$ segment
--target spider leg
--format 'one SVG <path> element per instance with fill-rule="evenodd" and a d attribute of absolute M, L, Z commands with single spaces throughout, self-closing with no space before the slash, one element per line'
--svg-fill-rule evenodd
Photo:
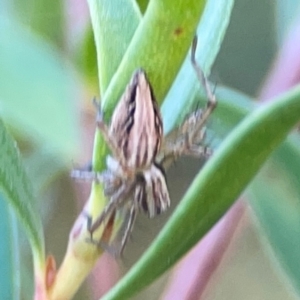
<path fill-rule="evenodd" d="M 153 163 L 151 168 L 143 173 L 145 181 L 144 183 L 145 187 L 142 191 L 142 193 L 138 200 L 139 202 L 140 208 L 144 210 L 148 215 L 151 218 L 165 211 L 170 205 L 170 198 L 168 189 L 166 181 L 166 177 L 164 169 L 162 165 L 157 163 Z"/>
<path fill-rule="evenodd" d="M 116 258 L 122 257 L 125 247 L 132 232 L 133 227 L 136 219 L 137 213 L 137 208 L 136 203 L 133 202 L 130 207 L 129 216 L 129 217 L 126 223 L 126 227 L 124 233 L 122 237 L 120 248 L 118 250 L 114 247 L 102 240 L 98 241 L 94 240 L 92 236 L 91 237 L 88 241 L 88 242 L 93 244 L 98 247 L 106 251 L 112 255 Z M 90 218 L 89 217 L 88 222 L 92 219 Z"/>
<path fill-rule="evenodd" d="M 134 224 L 136 219 L 137 213 L 137 209 L 135 201 L 134 200 L 130 208 L 129 218 L 127 222 L 125 230 L 121 241 L 121 245 L 119 251 L 119 256 L 122 256 L 124 249 L 131 234 L 133 229 Z"/>
<path fill-rule="evenodd" d="M 195 54 L 197 45 L 197 36 L 195 36 L 191 49 L 191 62 L 199 81 L 204 88 L 207 96 L 207 103 L 205 109 L 198 109 L 187 116 L 185 120 L 181 126 L 170 133 L 166 138 L 160 154 L 158 158 L 159 163 L 164 165 L 166 167 L 180 156 L 184 155 L 200 157 L 212 155 L 212 150 L 202 145 L 201 144 L 205 138 L 205 134 L 206 130 L 205 125 L 209 117 L 215 108 L 217 104 L 215 96 L 211 90 L 209 83 L 201 68 L 197 63 Z"/>
<path fill-rule="evenodd" d="M 98 242 L 94 239 L 93 238 L 92 233 L 90 237 L 90 238 L 86 240 L 87 242 L 92 244 L 111 254 L 112 255 L 116 258 L 120 256 L 118 251 L 106 241 L 102 239 L 101 238 Z M 110 219 L 108 222 L 108 223 L 112 223 L 114 222 L 115 212 L 113 212 L 110 217 Z M 87 226 L 91 226 L 92 219 L 90 216 L 86 215 L 88 219 L 87 222 L 88 220 Z"/>
<path fill-rule="evenodd" d="M 195 36 L 192 44 L 191 51 L 191 62 L 194 69 L 196 73 L 198 79 L 204 88 L 208 99 L 206 107 L 202 112 L 202 116 L 201 121 L 197 123 L 197 125 L 195 129 L 196 132 L 201 129 L 206 122 L 212 112 L 215 108 L 217 104 L 217 101 L 215 96 L 211 90 L 209 83 L 201 68 L 198 63 L 197 63 L 195 54 L 197 46 L 197 42 L 198 42 L 197 36 Z"/>
<path fill-rule="evenodd" d="M 97 112 L 96 123 L 97 127 L 100 131 L 105 141 L 109 147 L 114 157 L 121 157 L 121 151 L 116 144 L 115 140 L 110 135 L 108 126 L 105 124 L 104 119 L 104 115 L 99 104 L 94 97 L 93 102 L 94 106 L 97 108 Z"/>
<path fill-rule="evenodd" d="M 122 179 L 114 174 L 113 175 L 110 171 L 106 170 L 102 172 L 87 171 L 79 170 L 73 170 L 70 174 L 71 177 L 76 179 L 88 181 L 88 182 L 93 181 L 104 184 L 104 194 L 109 197 L 112 196 L 121 185 L 122 183 Z"/>
<path fill-rule="evenodd" d="M 106 180 L 107 176 L 106 171 L 102 172 L 98 172 L 82 170 L 74 169 L 76 170 L 72 170 L 70 174 L 71 177 L 76 179 L 89 181 L 93 181 L 93 180 L 100 183 L 104 183 L 107 179 Z"/>
<path fill-rule="evenodd" d="M 206 158 L 210 157 L 213 153 L 212 149 L 206 146 L 204 146 L 192 145 L 190 148 L 185 151 L 184 155 L 189 156 L 196 157 L 194 158 L 199 158 L 206 157 Z"/>
<path fill-rule="evenodd" d="M 124 182 L 121 186 L 111 197 L 109 202 L 105 207 L 103 211 L 99 217 L 96 220 L 88 229 L 92 236 L 97 229 L 98 229 L 101 224 L 103 224 L 104 220 L 112 214 L 114 210 L 115 210 L 121 205 L 123 201 L 125 201 L 132 192 L 133 189 L 135 185 L 134 181 L 130 182 Z"/>

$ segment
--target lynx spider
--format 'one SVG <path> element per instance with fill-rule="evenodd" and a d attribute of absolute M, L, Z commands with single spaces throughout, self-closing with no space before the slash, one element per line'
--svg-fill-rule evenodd
<path fill-rule="evenodd" d="M 101 173 L 73 170 L 72 177 L 98 181 L 103 183 L 105 193 L 110 199 L 102 214 L 94 222 L 88 217 L 88 228 L 91 234 L 91 241 L 105 249 L 109 247 L 101 241 L 94 241 L 92 236 L 99 226 L 130 198 L 129 218 L 122 238 L 119 253 L 121 255 L 132 231 L 138 210 L 142 210 L 152 217 L 166 210 L 170 206 L 170 201 L 164 168 L 169 163 L 183 155 L 187 155 L 199 157 L 209 155 L 211 151 L 206 147 L 201 145 L 205 136 L 205 124 L 216 106 L 216 99 L 202 70 L 197 63 L 195 57 L 195 52 L 197 44 L 197 36 L 193 41 L 191 52 L 191 62 L 198 79 L 204 87 L 208 99 L 206 107 L 202 110 L 198 109 L 190 114 L 179 128 L 175 129 L 163 139 L 163 128 L 162 119 L 153 94 L 151 86 L 144 71 L 140 69 L 133 74 L 131 82 L 127 87 L 113 114 L 111 122 L 109 127 L 105 124 L 101 110 L 98 104 L 97 127 L 101 132 L 113 155 L 107 157 L 107 170 Z"/>

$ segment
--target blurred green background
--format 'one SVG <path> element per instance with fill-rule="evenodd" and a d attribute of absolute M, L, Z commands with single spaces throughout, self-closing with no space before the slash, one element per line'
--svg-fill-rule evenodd
<path fill-rule="evenodd" d="M 53 253 L 59 263 L 62 259 L 67 245 L 69 232 L 80 208 L 89 193 L 85 184 L 72 182 L 68 175 L 73 166 L 83 165 L 91 156 L 94 118 L 94 114 L 90 99 L 99 94 L 93 38 L 89 21 L 87 5 L 84 0 L 53 1 L 45 0 L 0 0 L 0 114 L 6 125 L 17 141 L 29 175 L 33 182 L 44 223 L 47 253 Z M 253 97 L 258 95 L 278 51 L 290 26 L 299 15 L 299 1 L 267 0 L 258 1 L 236 0 L 229 28 L 217 59 L 212 70 L 211 81 L 219 85 L 224 85 L 241 91 Z M 287 279 L 278 268 L 265 235 L 250 208 L 244 217 L 237 234 L 205 294 L 205 299 L 273 299 L 298 299 Z M 169 183 L 173 207 L 166 214 L 154 220 L 149 220 L 144 216 L 139 216 L 133 234 L 133 238 L 126 248 L 124 261 L 120 263 L 124 272 L 134 263 L 156 235 L 178 202 L 202 163 L 187 159 L 181 161 L 169 171 Z M 32 291 L 32 282 L 27 274 L 31 272 L 30 252 L 25 238 L 20 234 L 22 298 L 26 300 Z M 167 281 L 167 274 L 135 299 L 158 299 Z M 89 293 L 89 288 L 85 284 L 74 299 L 85 299 Z M 0 209 L 1 220 L 6 217 L 6 209 Z M 6 232 L 5 228 L 0 228 L 1 232 Z M 4 279 L 0 277 L 0 285 Z"/>

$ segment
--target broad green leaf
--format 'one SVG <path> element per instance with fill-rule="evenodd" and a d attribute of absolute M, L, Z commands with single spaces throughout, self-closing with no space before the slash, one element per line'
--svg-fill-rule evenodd
<path fill-rule="evenodd" d="M 20 298 L 20 278 L 19 269 L 20 271 L 19 262 L 20 262 L 19 255 L 19 248 L 18 246 L 16 224 L 15 219 L 12 215 L 12 213 L 7 204 L 0 194 L 0 216 L 1 220 L 0 225 L 0 234 L 1 238 L 0 249 L 0 280 L 1 284 L 0 289 L 0 299 L 7 299 L 16 300 Z"/>
<path fill-rule="evenodd" d="M 254 177 L 268 157 L 280 144 L 300 118 L 300 86 L 269 103 L 261 106 L 250 114 L 231 132 L 197 176 L 168 222 L 158 236 L 142 257 L 118 284 L 103 299 L 127 299 L 147 285 L 173 265 L 206 234 L 209 229 L 217 222 L 243 191 Z"/>
<path fill-rule="evenodd" d="M 47 145 L 48 148 L 67 157 L 74 156 L 78 148 L 78 127 L 75 110 L 76 99 L 78 96 L 78 83 L 67 62 L 63 60 L 54 48 L 43 40 L 37 38 L 29 32 L 24 30 L 12 17 L 5 17 L 1 14 L 0 19 L 0 37 L 1 41 L 0 54 L 0 101 L 1 115 L 12 128 L 22 135 L 22 137 L 40 145 Z"/>
<path fill-rule="evenodd" d="M 25 231 L 31 245 L 32 250 L 34 254 L 35 266 L 38 267 L 44 263 L 44 240 L 42 224 L 35 206 L 34 196 L 32 186 L 27 176 L 21 161 L 21 158 L 15 143 L 7 131 L 1 120 L 0 123 L 0 143 L 1 147 L 0 160 L 0 191 L 4 198 L 12 207 L 21 224 L 21 226 Z"/>

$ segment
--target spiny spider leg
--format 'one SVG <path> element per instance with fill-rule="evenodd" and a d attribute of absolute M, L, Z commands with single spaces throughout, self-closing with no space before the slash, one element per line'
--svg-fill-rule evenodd
<path fill-rule="evenodd" d="M 109 197 L 115 193 L 122 183 L 122 179 L 107 170 L 100 172 L 81 170 L 76 170 L 76 169 L 71 171 L 70 175 L 71 177 L 76 179 L 88 181 L 88 182 L 95 181 L 98 183 L 100 183 L 104 184 L 104 191 L 105 195 Z"/>
<path fill-rule="evenodd" d="M 198 39 L 196 35 L 193 40 L 191 51 L 191 62 L 194 69 L 199 80 L 203 86 L 205 90 L 208 100 L 205 110 L 202 112 L 202 116 L 201 121 L 197 123 L 194 133 L 198 132 L 203 126 L 206 122 L 208 118 L 217 105 L 217 101 L 215 96 L 212 92 L 208 81 L 203 72 L 203 71 L 199 65 L 196 60 L 196 56 L 195 56 L 197 45 Z"/>
<path fill-rule="evenodd" d="M 119 249 L 113 246 L 102 240 L 97 241 L 93 238 L 92 233 L 90 239 L 87 240 L 87 242 L 91 243 L 101 249 L 111 254 L 113 257 L 118 258 L 122 257 L 124 252 L 125 247 L 132 232 L 134 224 L 136 219 L 137 213 L 137 208 L 132 203 L 129 214 L 129 218 L 126 224 L 126 226 L 124 234 L 123 234 L 120 247 L 118 247 Z"/>
<path fill-rule="evenodd" d="M 137 209 L 138 209 L 137 205 L 133 200 L 133 202 L 130 207 L 128 220 L 126 222 L 126 227 L 122 237 L 121 244 L 119 250 L 117 250 L 112 246 L 111 246 L 107 243 L 101 240 L 97 241 L 93 238 L 93 234 L 92 230 L 91 230 L 95 223 L 93 225 L 91 216 L 84 214 L 87 218 L 87 227 L 90 233 L 90 239 L 88 240 L 87 241 L 108 252 L 114 256 L 115 257 L 121 257 L 124 251 L 124 249 L 131 234 L 133 229 L 137 214 Z M 103 218 L 102 223 L 104 220 Z"/>
<path fill-rule="evenodd" d="M 95 232 L 98 228 L 110 214 L 120 206 L 123 201 L 124 201 L 131 195 L 136 183 L 135 184 L 135 180 L 130 182 L 124 182 L 121 186 L 111 197 L 109 202 L 105 207 L 102 213 L 101 214 L 92 225 L 88 229 L 92 236 L 94 230 Z"/>
<path fill-rule="evenodd" d="M 86 240 L 87 242 L 92 244 L 111 254 L 112 255 L 116 258 L 120 256 L 120 251 L 116 251 L 116 249 L 112 246 L 110 246 L 107 242 L 102 240 L 102 239 L 97 241 L 94 239 L 92 233 L 90 233 L 90 238 Z M 86 212 L 85 215 L 87 218 L 87 228 L 91 227 L 92 222 L 92 218 Z M 112 213 L 110 218 L 114 218 L 114 213 Z"/>
<path fill-rule="evenodd" d="M 96 100 L 94 97 L 93 102 L 94 105 L 97 109 L 97 114 L 96 123 L 97 127 L 101 132 L 105 141 L 109 147 L 114 157 L 120 157 L 121 155 L 121 151 L 116 144 L 115 140 L 112 139 L 109 133 L 109 129 L 105 122 L 104 123 L 104 118 L 103 113 L 101 109 L 100 105 Z"/>
<path fill-rule="evenodd" d="M 72 170 L 70 174 L 71 177 L 77 179 L 89 181 L 95 180 L 97 182 L 101 183 L 105 183 L 106 181 L 107 176 L 106 175 L 107 172 L 106 171 L 102 172 L 97 172 L 81 170 L 75 170 L 77 169 L 73 170 Z"/>
<path fill-rule="evenodd" d="M 207 106 L 202 110 L 199 108 L 188 116 L 180 127 L 168 134 L 165 140 L 164 149 L 161 150 L 162 156 L 159 160 L 164 166 L 166 166 L 178 157 L 182 155 L 196 156 L 198 157 L 210 155 L 213 152 L 207 146 L 200 146 L 205 137 L 205 125 L 210 115 L 215 108 L 217 104 L 216 98 L 212 92 L 209 84 L 201 68 L 197 63 L 195 55 L 197 44 L 197 36 L 195 36 L 191 48 L 191 62 L 200 83 L 201 83 L 205 90 L 207 98 Z"/>
<path fill-rule="evenodd" d="M 119 256 L 122 256 L 125 246 L 132 232 L 134 224 L 136 219 L 137 213 L 137 209 L 135 201 L 133 201 L 133 202 L 130 209 L 129 218 L 127 222 L 125 230 L 123 235 L 119 252 Z"/>
<path fill-rule="evenodd" d="M 87 228 L 89 229 L 92 225 L 92 217 L 85 211 L 83 211 L 82 215 L 83 213 L 83 215 L 87 220 Z M 90 234 L 90 241 L 92 241 L 93 243 L 93 238 L 91 232 Z"/>
<path fill-rule="evenodd" d="M 203 146 L 196 146 L 192 145 L 188 151 L 186 151 L 185 155 L 192 156 L 197 158 L 202 157 L 207 157 L 207 158 L 211 156 L 213 152 L 209 147 Z"/>

